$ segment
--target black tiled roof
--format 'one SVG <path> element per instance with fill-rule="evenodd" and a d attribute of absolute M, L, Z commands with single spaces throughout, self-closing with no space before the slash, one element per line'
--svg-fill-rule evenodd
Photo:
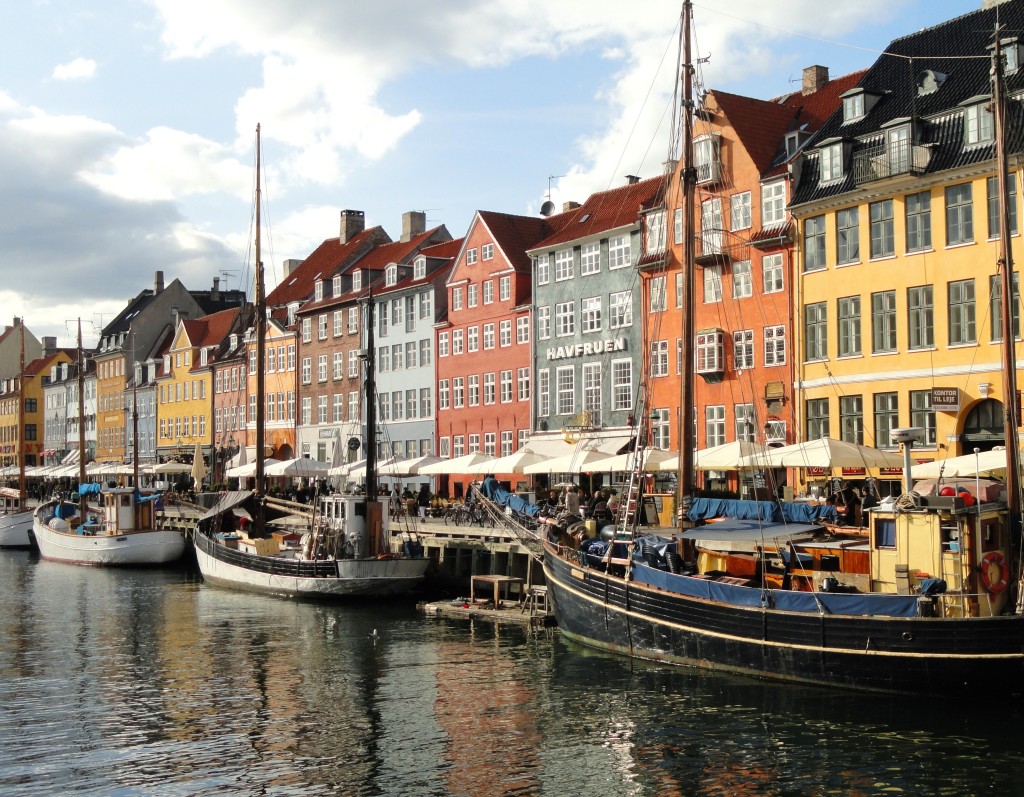
<path fill-rule="evenodd" d="M 994 144 L 964 147 L 962 104 L 975 97 L 990 95 L 991 50 L 998 15 L 1003 40 L 1017 37 L 1024 44 L 1024 0 L 1011 0 L 996 7 L 969 13 L 941 24 L 894 40 L 868 71 L 859 85 L 867 92 L 881 96 L 863 119 L 843 125 L 842 106 L 834 113 L 804 150 L 808 155 L 795 188 L 793 206 L 841 194 L 854 189 L 852 168 L 848 168 L 845 179 L 821 185 L 814 147 L 830 138 L 854 139 L 853 154 L 883 143 L 882 131 L 885 124 L 912 117 L 917 125 L 916 144 L 927 145 L 931 155 L 924 173 L 934 173 L 994 158 Z M 1007 151 L 1014 152 L 1023 150 L 1021 102 L 1009 102 Z M 918 78 L 927 70 L 946 75 L 939 88 L 930 94 L 918 95 Z M 1005 79 L 1008 97 L 1024 89 L 1024 65 Z"/>

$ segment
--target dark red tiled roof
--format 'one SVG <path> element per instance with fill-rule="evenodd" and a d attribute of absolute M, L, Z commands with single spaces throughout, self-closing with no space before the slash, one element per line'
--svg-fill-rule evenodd
<path fill-rule="evenodd" d="M 193 320 L 182 321 L 188 334 L 191 344 L 196 347 L 215 346 L 221 343 L 228 335 L 235 324 L 241 311 L 238 307 L 222 311 Z"/>
<path fill-rule="evenodd" d="M 711 94 L 735 131 L 744 148 L 752 160 L 759 173 L 763 173 L 773 162 L 786 133 L 791 127 L 797 112 L 795 108 L 766 101 L 715 90 Z"/>
<path fill-rule="evenodd" d="M 507 214 L 491 211 L 478 211 L 478 217 L 485 225 L 492 235 L 495 243 L 516 271 L 529 271 L 532 261 L 525 252 L 566 222 L 571 213 L 549 218 Z"/>
<path fill-rule="evenodd" d="M 781 98 L 778 102 L 798 109 L 798 122 L 802 124 L 807 123 L 809 131 L 814 132 L 824 124 L 840 104 L 840 95 L 858 85 L 868 70 L 864 69 L 831 80 L 816 91 L 805 95 L 799 91 Z"/>

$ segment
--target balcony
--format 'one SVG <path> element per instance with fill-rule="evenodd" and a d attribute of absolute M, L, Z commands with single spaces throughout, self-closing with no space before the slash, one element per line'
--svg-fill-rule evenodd
<path fill-rule="evenodd" d="M 901 175 L 920 175 L 926 170 L 930 157 L 929 147 L 902 141 L 874 147 L 853 154 L 853 173 L 854 183 L 858 185 Z"/>

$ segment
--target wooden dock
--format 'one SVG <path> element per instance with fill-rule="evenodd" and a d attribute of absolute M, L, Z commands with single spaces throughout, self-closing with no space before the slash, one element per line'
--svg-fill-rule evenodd
<path fill-rule="evenodd" d="M 498 607 L 494 606 L 493 601 L 478 599 L 471 603 L 468 598 L 446 601 L 438 601 L 418 604 L 416 608 L 426 616 L 452 619 L 481 620 L 497 624 L 512 624 L 540 628 L 555 625 L 554 616 L 549 611 L 512 601 L 501 601 Z"/>

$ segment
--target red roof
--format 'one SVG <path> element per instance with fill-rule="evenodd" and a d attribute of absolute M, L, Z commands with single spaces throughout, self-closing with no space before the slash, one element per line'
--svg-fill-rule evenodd
<path fill-rule="evenodd" d="M 592 194 L 581 207 L 548 219 L 556 229 L 550 236 L 527 248 L 535 249 L 564 243 L 636 223 L 642 211 L 653 207 L 660 201 L 663 187 L 667 184 L 665 176 L 642 180 L 616 188 Z"/>
<path fill-rule="evenodd" d="M 49 354 L 36 359 L 26 364 L 25 371 L 25 376 L 34 376 L 41 373 L 49 372 L 51 366 L 60 354 L 64 354 L 74 361 L 77 356 L 77 349 L 71 348 L 64 348 L 55 350 Z"/>
<path fill-rule="evenodd" d="M 790 130 L 798 110 L 786 105 L 713 90 L 711 94 L 726 117 L 758 171 L 762 173 L 771 166 L 786 133 Z"/>
<path fill-rule="evenodd" d="M 840 95 L 848 90 L 857 86 L 868 70 L 864 69 L 831 80 L 817 91 L 807 94 L 797 92 L 778 99 L 778 102 L 798 109 L 798 122 L 807 124 L 812 132 L 820 128 L 837 108 L 840 101 Z"/>
<path fill-rule="evenodd" d="M 238 306 L 193 320 L 186 320 L 182 322 L 188 335 L 189 340 L 194 347 L 218 346 L 229 334 L 241 311 Z"/>

